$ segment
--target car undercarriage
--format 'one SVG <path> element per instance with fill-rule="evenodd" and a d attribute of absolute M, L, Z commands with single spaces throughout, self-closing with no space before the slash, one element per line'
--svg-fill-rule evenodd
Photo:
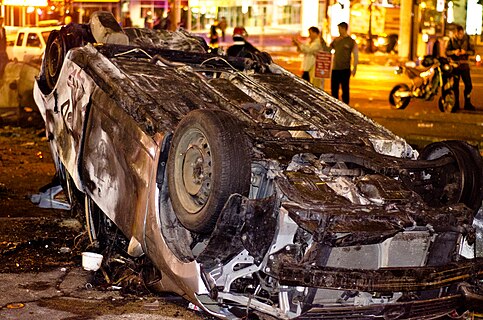
<path fill-rule="evenodd" d="M 235 319 L 253 311 L 276 318 L 327 319 L 367 318 L 386 319 L 432 319 L 440 317 L 465 318 L 470 310 L 482 310 L 483 261 L 481 257 L 461 255 L 462 245 L 475 247 L 476 235 L 473 223 L 483 198 L 483 161 L 477 149 L 462 141 L 444 141 L 430 144 L 418 153 L 405 141 L 348 106 L 273 63 L 266 53 L 237 58 L 207 52 L 206 42 L 184 31 L 164 32 L 133 28 L 121 30 L 110 14 L 100 12 L 86 25 L 71 24 L 51 34 L 35 90 L 36 101 L 46 122 L 46 132 L 62 183 L 85 205 L 88 229 L 93 240 L 100 236 L 94 217 L 107 216 L 129 240 L 128 252 L 134 256 L 148 255 L 159 274 L 154 289 L 178 293 L 214 316 Z"/>

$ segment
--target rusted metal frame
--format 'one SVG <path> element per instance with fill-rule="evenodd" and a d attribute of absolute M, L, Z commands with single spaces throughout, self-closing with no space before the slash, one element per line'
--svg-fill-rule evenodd
<path fill-rule="evenodd" d="M 103 44 L 96 47 L 99 52 L 108 58 L 114 58 L 118 54 L 133 50 L 128 56 L 137 59 L 143 59 L 147 58 L 146 54 L 136 49 L 141 49 L 147 53 L 152 57 L 156 55 L 159 55 L 164 58 L 171 61 L 184 63 L 188 65 L 195 66 L 202 64 L 205 66 L 213 68 L 214 72 L 217 69 L 231 69 L 222 59 L 227 61 L 239 71 L 245 70 L 247 66 L 246 59 L 238 57 L 221 56 L 216 54 L 194 52 L 190 52 L 175 50 L 133 46 L 128 46 L 109 44 Z M 208 61 L 206 61 L 211 58 L 214 58 Z"/>
<path fill-rule="evenodd" d="M 79 53 L 73 56 L 73 60 L 81 66 L 94 80 L 99 87 L 106 92 L 141 125 L 150 134 L 163 128 L 170 128 L 174 131 L 174 124 L 181 113 L 172 112 L 177 109 L 172 107 L 170 112 L 161 106 L 170 101 L 158 101 L 151 95 L 147 94 L 140 88 L 136 84 L 137 77 L 132 70 L 139 67 L 145 69 L 144 77 L 148 74 L 155 74 L 161 72 L 169 72 L 185 78 L 182 82 L 191 84 L 191 86 L 196 85 L 201 95 L 207 96 L 208 100 L 212 100 L 211 107 L 216 106 L 229 111 L 246 121 L 254 122 L 254 120 L 244 113 L 238 107 L 234 105 L 211 85 L 193 73 L 184 71 L 178 72 L 171 68 L 163 68 L 141 61 L 133 61 L 123 58 L 114 58 L 110 61 L 128 78 L 121 81 L 116 80 L 105 76 L 108 70 L 102 70 L 92 63 L 97 58 L 91 54 L 89 58 L 84 54 Z M 207 104 L 198 98 L 197 102 L 193 102 L 193 106 L 200 107 Z"/>
<path fill-rule="evenodd" d="M 221 263 L 224 263 L 231 258 L 243 250 L 242 238 L 242 228 L 246 218 L 242 214 L 242 196 L 234 194 L 229 198 L 219 216 L 215 228 L 211 234 L 206 246 L 200 254 L 196 257 L 197 261 L 201 263 L 205 269 L 209 270 Z"/>
<path fill-rule="evenodd" d="M 296 105 L 295 106 L 291 104 L 278 94 L 277 95 L 277 91 L 271 90 L 258 80 L 257 76 L 247 76 L 243 77 L 240 77 L 236 80 L 248 88 L 257 95 L 264 98 L 268 102 L 269 102 L 275 106 L 281 108 L 286 112 L 290 114 L 294 119 L 298 119 L 306 121 L 312 123 L 310 120 L 310 116 L 307 116 L 304 112 L 305 109 L 302 106 Z M 285 78 L 276 74 L 269 75 L 279 80 L 283 80 Z M 296 80 L 292 80 L 295 86 Z M 290 88 L 293 90 L 296 88 Z"/>
<path fill-rule="evenodd" d="M 182 101 L 178 101 L 164 97 L 150 113 L 152 117 L 161 121 L 166 118 L 165 115 L 170 113 L 170 118 L 178 118 L 182 116 L 183 112 L 179 110 L 183 105 L 189 105 L 192 109 L 205 108 L 219 108 L 223 110 L 227 110 L 238 118 L 243 120 L 244 124 L 254 123 L 254 119 L 250 117 L 245 113 L 220 91 L 218 86 L 213 86 L 209 80 L 202 76 L 199 76 L 197 70 L 186 69 L 182 67 L 178 68 L 173 68 L 163 67 L 146 64 L 141 61 L 130 61 L 124 58 L 113 58 L 112 62 L 136 83 L 141 82 L 140 76 L 147 78 L 151 75 L 153 76 L 153 81 L 159 81 L 159 73 L 162 72 L 168 77 L 170 76 L 178 78 L 174 83 L 185 83 L 189 90 L 189 94 L 176 94 L 176 99 Z M 141 70 L 146 71 L 141 75 L 136 75 L 136 70 Z M 144 89 L 136 85 L 139 92 Z M 160 82 L 159 87 L 164 86 Z M 170 104 L 169 108 L 164 105 Z M 174 91 L 172 90 L 165 90 L 168 92 Z"/>
<path fill-rule="evenodd" d="M 132 109 L 131 112 L 144 114 L 147 113 L 154 123 L 157 131 L 161 132 L 166 131 L 166 128 L 173 130 L 179 120 L 181 112 L 179 110 L 180 106 L 176 104 L 177 101 L 166 96 L 162 90 L 163 86 L 163 82 L 169 85 L 185 80 L 183 76 L 176 72 L 175 68 L 158 66 L 139 60 L 131 60 L 124 58 L 114 58 L 109 61 L 116 66 L 129 80 L 128 84 L 121 82 L 114 84 L 127 92 L 137 100 L 142 100 L 132 106 L 125 106 L 125 108 Z M 176 79 L 166 82 L 165 80 L 170 77 Z M 182 98 L 181 96 L 176 96 L 178 100 Z M 143 121 L 142 117 L 137 121 Z M 173 108 L 166 107 L 168 105 Z M 143 103 L 145 101 L 150 103 Z"/>
<path fill-rule="evenodd" d="M 245 248 L 254 259 L 256 264 L 260 263 L 268 250 L 274 236 L 277 222 L 276 217 L 278 206 L 275 205 L 277 201 L 275 196 L 255 200 L 249 199 L 240 195 L 234 194 L 229 199 L 225 205 L 218 219 L 215 229 L 211 234 L 208 243 L 201 253 L 197 257 L 197 261 L 202 263 L 205 269 L 210 269 L 221 263 L 225 263 Z"/>
<path fill-rule="evenodd" d="M 400 267 L 382 268 L 375 270 L 338 268 L 319 266 L 308 264 L 287 263 L 282 261 L 271 266 L 271 275 L 279 280 L 282 285 L 299 286 L 307 286 L 320 288 L 335 289 L 358 290 L 372 292 L 409 292 L 436 289 L 467 281 L 478 279 L 483 279 L 483 258 L 477 258 L 470 261 L 453 262 L 443 266 L 421 267 Z"/>
<path fill-rule="evenodd" d="M 280 206 L 280 201 L 276 195 L 273 195 L 269 197 L 260 199 L 244 199 L 243 207 L 243 213 L 245 217 L 244 225 L 242 231 L 243 233 L 241 238 L 245 248 L 254 259 L 255 264 L 259 265 L 265 256 L 275 236 L 278 221 L 277 218 Z"/>
<path fill-rule="evenodd" d="M 342 306 L 320 305 L 313 305 L 309 310 L 297 318 L 306 320 L 311 319 L 343 320 L 348 319 L 401 319 L 412 320 L 437 319 L 446 317 L 447 315 L 463 305 L 463 297 L 458 294 L 435 298 L 420 300 L 397 301 L 386 304 L 374 304 L 367 306 Z M 457 319 L 465 319 L 468 317 L 465 316 Z"/>
<path fill-rule="evenodd" d="M 453 223 L 444 221 L 450 212 L 445 212 L 432 217 L 425 219 L 425 212 L 422 213 L 416 218 L 421 221 L 413 221 L 414 217 L 402 210 L 395 213 L 389 213 L 382 208 L 377 208 L 367 212 L 359 208 L 336 207 L 320 209 L 300 209 L 288 208 L 287 203 L 282 206 L 287 209 L 291 218 L 302 228 L 313 234 L 317 242 L 333 247 L 343 247 L 347 246 L 375 244 L 380 243 L 402 231 L 418 226 L 439 232 L 455 232 L 473 238 L 475 234 L 475 230 L 469 224 L 465 224 L 455 219 Z"/>
<path fill-rule="evenodd" d="M 301 227 L 314 235 L 314 240 L 322 244 L 334 247 L 339 247 L 374 244 L 382 242 L 407 228 L 413 227 L 415 223 L 410 216 L 401 211 L 388 213 L 382 208 L 372 208 L 369 213 L 361 207 L 351 206 L 333 206 L 315 209 L 311 208 L 301 208 L 284 202 L 283 207 L 289 212 L 289 216 Z M 336 234 L 345 234 L 341 236 Z"/>
<path fill-rule="evenodd" d="M 391 176 L 407 175 L 411 171 L 418 172 L 445 166 L 454 163 L 454 159 L 444 156 L 440 158 L 432 160 L 414 160 L 390 156 L 377 153 L 372 149 L 363 145 L 358 141 L 351 143 L 333 141 L 317 139 L 276 139 L 267 137 L 263 140 L 259 139 L 259 143 L 263 145 L 265 150 L 269 150 L 269 154 L 276 156 L 291 159 L 295 154 L 309 152 L 318 156 L 319 160 L 330 163 L 345 162 L 354 163 L 376 172 Z M 354 149 L 354 144 L 360 147 Z M 281 144 L 284 147 L 280 148 Z"/>
<path fill-rule="evenodd" d="M 399 204 L 392 201 L 384 206 L 372 205 L 359 205 L 346 202 L 334 205 L 333 201 L 321 200 L 314 201 L 305 197 L 285 178 L 279 177 L 276 182 L 283 192 L 292 202 L 281 203 L 289 212 L 291 218 L 308 231 L 320 233 L 325 232 L 348 232 L 356 234 L 360 231 L 362 239 L 367 238 L 378 239 L 373 237 L 364 236 L 364 232 L 383 232 L 387 235 L 394 231 L 415 226 L 425 226 L 430 225 L 434 231 L 452 231 L 462 233 L 475 232 L 470 228 L 473 217 L 472 211 L 462 205 L 448 206 L 441 208 L 430 208 L 421 203 L 408 202 Z M 324 219 L 329 222 L 321 228 L 320 221 Z M 353 241 L 359 241 L 357 237 Z M 380 241 L 384 240 L 383 236 Z"/>
<path fill-rule="evenodd" d="M 163 131 L 167 128 L 173 129 L 176 125 L 180 118 L 192 110 L 206 108 L 213 108 L 213 102 L 200 85 L 197 77 L 190 78 L 191 72 L 182 72 L 180 68 L 169 67 L 153 65 L 140 61 L 132 61 L 125 58 L 115 58 L 111 61 L 133 82 L 133 89 L 138 93 L 148 96 L 156 102 L 143 108 L 160 124 L 164 124 L 159 129 Z M 186 84 L 180 87 L 180 83 Z"/>

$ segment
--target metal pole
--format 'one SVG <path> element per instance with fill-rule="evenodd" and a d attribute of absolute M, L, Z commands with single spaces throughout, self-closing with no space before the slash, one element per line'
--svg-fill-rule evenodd
<path fill-rule="evenodd" d="M 399 37 L 399 46 L 398 53 L 400 58 L 406 61 L 409 57 L 410 46 L 412 34 L 412 0 L 401 0 L 400 16 Z"/>
<path fill-rule="evenodd" d="M 371 0 L 369 6 L 369 28 L 368 33 L 367 46 L 366 51 L 369 53 L 373 53 L 372 34 L 372 11 L 373 3 L 375 3 Z"/>
<path fill-rule="evenodd" d="M 192 27 L 192 14 L 190 2 L 188 2 L 188 9 L 187 16 L 186 27 L 185 25 L 186 30 L 191 31 Z"/>
<path fill-rule="evenodd" d="M 181 9 L 181 0 L 175 0 L 173 3 L 173 9 L 171 13 L 173 21 L 172 22 L 172 30 L 176 30 L 178 28 L 181 18 L 180 7 Z"/>

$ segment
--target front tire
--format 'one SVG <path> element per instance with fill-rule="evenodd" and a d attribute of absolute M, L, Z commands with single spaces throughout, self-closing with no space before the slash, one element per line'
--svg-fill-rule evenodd
<path fill-rule="evenodd" d="M 482 204 L 483 196 L 483 160 L 476 149 L 465 142 L 461 141 L 452 140 L 450 141 L 436 142 L 428 145 L 420 153 L 419 159 L 428 160 L 438 159 L 444 156 L 449 156 L 454 159 L 454 164 L 445 168 L 441 175 L 433 186 L 430 193 L 425 200 L 432 206 L 437 207 L 459 203 L 463 203 L 470 208 L 476 213 Z"/>
<path fill-rule="evenodd" d="M 188 230 L 199 233 L 209 233 L 214 227 L 220 213 L 229 197 L 234 193 L 247 195 L 249 191 L 251 172 L 251 157 L 250 146 L 239 122 L 227 112 L 216 110 L 196 110 L 189 113 L 179 124 L 174 133 L 167 164 L 169 194 L 174 211 L 181 224 Z"/>
<path fill-rule="evenodd" d="M 409 95 L 410 91 L 409 87 L 405 84 L 397 84 L 391 91 L 389 95 L 389 102 L 393 108 L 398 109 L 405 109 L 408 105 L 411 99 Z M 403 93 L 406 93 L 407 91 L 408 96 L 406 97 L 401 97 L 397 94 Z"/>

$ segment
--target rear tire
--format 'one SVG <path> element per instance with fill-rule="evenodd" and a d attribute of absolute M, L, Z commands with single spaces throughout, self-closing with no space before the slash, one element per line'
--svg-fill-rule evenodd
<path fill-rule="evenodd" d="M 438 103 L 439 110 L 442 112 L 452 113 L 456 111 L 455 109 L 456 99 L 453 90 L 448 90 L 447 92 L 443 93 L 441 97 L 439 98 Z"/>
<path fill-rule="evenodd" d="M 249 191 L 251 172 L 251 159 L 249 143 L 239 122 L 227 112 L 214 110 L 196 110 L 189 113 L 179 124 L 174 133 L 168 159 L 167 172 L 169 193 L 173 209 L 181 224 L 188 230 L 199 233 L 209 233 L 214 227 L 220 213 L 229 197 L 234 193 L 247 195 Z"/>
<path fill-rule="evenodd" d="M 48 39 L 46 48 L 45 53 L 45 75 L 47 84 L 50 90 L 53 90 L 56 84 L 59 77 L 67 50 L 65 41 L 60 31 L 54 29 L 50 34 Z"/>
<path fill-rule="evenodd" d="M 409 87 L 405 84 L 397 84 L 391 91 L 389 95 L 389 102 L 393 108 L 398 109 L 405 109 L 408 105 L 410 101 L 411 97 L 398 97 L 395 93 L 402 92 L 408 92 L 409 94 L 410 90 Z"/>

